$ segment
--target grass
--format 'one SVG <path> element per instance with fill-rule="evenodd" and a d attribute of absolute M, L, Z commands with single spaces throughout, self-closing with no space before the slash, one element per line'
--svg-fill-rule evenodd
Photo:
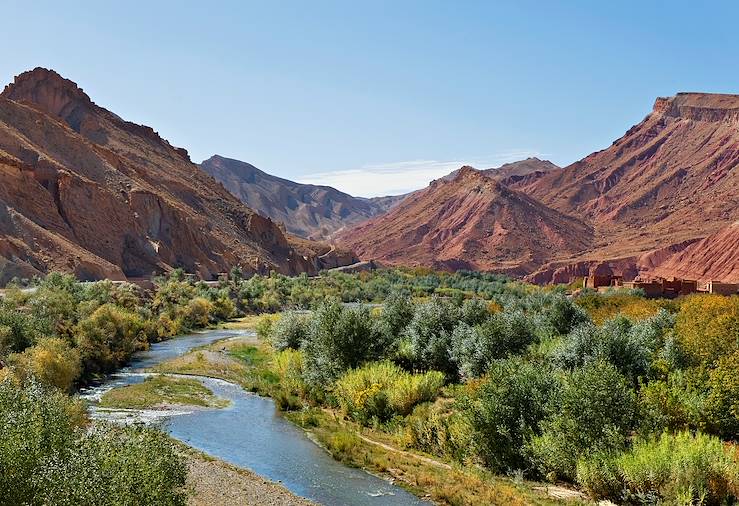
<path fill-rule="evenodd" d="M 453 466 L 410 452 L 391 449 L 362 439 L 361 434 L 375 441 L 389 442 L 386 435 L 362 428 L 357 424 L 343 420 L 332 412 L 315 408 L 285 414 L 286 418 L 305 429 L 338 460 L 347 465 L 363 468 L 371 472 L 393 477 L 396 484 L 421 497 L 427 497 L 440 504 L 449 505 L 497 504 L 518 505 L 553 505 L 562 503 L 532 490 L 531 484 L 523 482 L 517 483 L 512 480 L 495 476 L 473 466 Z"/>
<path fill-rule="evenodd" d="M 175 378 L 163 376 L 153 376 L 147 378 L 141 383 L 113 389 L 105 393 L 101 400 L 100 405 L 104 407 L 115 408 L 143 409 L 165 404 L 188 405 L 222 408 L 228 405 L 229 401 L 216 397 L 211 390 L 202 385 L 198 380 L 186 378 Z"/>

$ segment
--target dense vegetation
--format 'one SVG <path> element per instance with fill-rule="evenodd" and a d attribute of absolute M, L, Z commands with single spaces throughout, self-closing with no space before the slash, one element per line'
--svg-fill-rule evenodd
<path fill-rule="evenodd" d="M 475 273 L 438 274 L 422 270 L 392 270 L 358 274 L 333 273 L 315 278 L 272 275 L 243 279 L 236 269 L 215 286 L 193 282 L 178 272 L 158 280 L 155 290 L 146 293 L 128 284 L 79 283 L 67 276 L 51 275 L 26 292 L 11 287 L 0 301 L 0 430 L 0 493 L 11 493 L 27 504 L 67 504 L 49 497 L 70 497 L 71 503 L 101 504 L 95 497 L 84 496 L 86 484 L 95 483 L 119 504 L 137 503 L 130 497 L 145 497 L 150 504 L 181 504 L 184 470 L 165 438 L 155 432 L 98 425 L 91 431 L 78 404 L 62 393 L 124 364 L 133 352 L 149 343 L 242 314 L 286 310 L 260 319 L 258 334 L 271 344 L 271 356 L 258 356 L 263 380 L 281 408 L 305 414 L 304 419 L 329 407 L 349 420 L 385 434 L 397 444 L 486 472 L 575 483 L 594 497 L 635 504 L 718 504 L 734 501 L 739 491 L 739 457 L 732 443 L 739 435 L 739 297 L 696 295 L 674 300 L 650 300 L 635 292 L 594 293 L 587 290 L 568 297 L 563 288 L 539 289 L 495 275 Z M 335 444 L 346 452 L 356 438 L 344 434 Z M 131 475 L 158 479 L 155 489 Z M 23 416 L 30 417 L 26 428 L 16 427 Z M 115 489 L 119 482 L 131 483 L 129 490 Z M 247 353 L 243 363 L 257 360 Z"/>
<path fill-rule="evenodd" d="M 412 299 L 408 292 L 389 295 L 382 309 L 343 305 L 337 300 L 324 301 L 312 314 L 288 312 L 260 330 L 276 350 L 277 372 L 293 400 L 280 405 L 289 409 L 332 407 L 356 422 L 385 432 L 411 448 L 466 464 L 478 464 L 497 473 L 576 483 L 594 497 L 630 503 L 717 504 L 735 500 L 739 490 L 739 453 L 729 442 L 739 437 L 739 368 L 739 297 L 696 295 L 673 301 L 646 300 L 639 293 L 617 292 L 599 294 L 584 292 L 569 298 L 559 290 L 544 291 L 503 284 L 499 290 L 477 296 Z"/>

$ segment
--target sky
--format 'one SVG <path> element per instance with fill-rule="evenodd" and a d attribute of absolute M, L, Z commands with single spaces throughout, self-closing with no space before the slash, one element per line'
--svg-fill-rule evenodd
<path fill-rule="evenodd" d="M 247 161 L 270 173 L 297 181 L 331 185 L 360 197 L 394 194 L 416 189 L 466 163 L 483 169 L 534 155 L 564 166 L 608 145 L 650 112 L 655 98 L 685 91 L 739 93 L 739 37 L 735 36 L 739 4 L 706 2 L 477 1 L 346 1 L 122 2 L 0 0 L 3 23 L 0 77 L 9 83 L 17 73 L 39 66 L 52 68 L 80 85 L 95 102 L 129 120 L 151 126 L 174 145 L 186 148 L 197 163 L 215 154 Z"/>

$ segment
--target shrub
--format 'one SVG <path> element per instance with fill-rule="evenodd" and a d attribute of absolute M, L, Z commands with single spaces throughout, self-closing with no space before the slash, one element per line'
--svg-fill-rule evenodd
<path fill-rule="evenodd" d="M 275 323 L 279 321 L 280 315 L 278 314 L 266 314 L 261 316 L 257 322 L 256 327 L 257 336 L 260 340 L 267 341 L 271 339 L 271 335 L 272 329 Z"/>
<path fill-rule="evenodd" d="M 66 392 L 70 390 L 74 382 L 81 374 L 81 358 L 78 350 L 71 348 L 67 342 L 58 338 L 41 338 L 36 345 L 27 349 L 23 353 L 12 355 L 9 360 L 19 377 L 25 382 L 32 378 L 44 385 L 56 387 Z"/>
<path fill-rule="evenodd" d="M 532 439 L 531 452 L 541 472 L 550 478 L 571 479 L 575 478 L 575 466 L 579 459 L 598 452 L 620 451 L 625 445 L 627 436 L 633 427 L 636 404 L 635 394 L 628 386 L 624 377 L 608 362 L 594 362 L 573 373 L 565 380 L 559 404 L 554 415 L 542 424 L 543 434 Z"/>
<path fill-rule="evenodd" d="M 186 308 L 184 312 L 184 317 L 187 327 L 191 329 L 205 327 L 211 322 L 211 313 L 213 310 L 213 304 L 208 300 L 202 297 L 195 297 L 187 302 Z"/>
<path fill-rule="evenodd" d="M 605 322 L 600 328 L 590 324 L 580 325 L 566 336 L 559 347 L 553 353 L 553 360 L 560 366 L 569 370 L 581 367 L 585 364 L 605 360 L 612 364 L 634 383 L 640 376 L 646 376 L 649 372 L 654 350 L 653 346 L 657 346 L 653 335 L 645 325 L 635 325 L 629 320 L 621 315 Z"/>
<path fill-rule="evenodd" d="M 390 362 L 376 362 L 348 372 L 337 381 L 334 392 L 344 412 L 356 420 L 365 423 L 375 420 L 382 422 L 389 420 L 394 415 L 404 416 L 410 413 L 416 404 L 434 399 L 443 385 L 444 375 L 435 371 L 414 375 L 406 372 Z"/>
<path fill-rule="evenodd" d="M 422 451 L 427 453 L 444 457 L 460 462 L 464 461 L 471 453 L 473 438 L 473 431 L 465 413 L 454 410 L 444 409 L 436 404 L 426 403 L 417 406 L 404 422 L 401 441 L 404 446 Z"/>
<path fill-rule="evenodd" d="M 330 301 L 321 305 L 314 313 L 309 328 L 309 334 L 303 345 L 305 378 L 310 385 L 327 387 L 347 370 L 358 366 L 381 355 L 383 351 L 376 345 L 381 341 L 378 337 L 368 309 L 364 307 L 347 308 L 337 301 Z"/>
<path fill-rule="evenodd" d="M 550 296 L 548 306 L 542 310 L 542 315 L 547 326 L 554 330 L 555 334 L 565 334 L 569 332 L 574 328 L 589 321 L 589 317 L 587 313 L 570 299 L 564 295 L 559 293 L 555 293 Z"/>
<path fill-rule="evenodd" d="M 35 384 L 20 389 L 8 380 L 0 383 L 0 493 L 4 504 L 52 504 L 56 506 L 126 504 L 185 505 L 185 496 L 182 490 L 186 474 L 186 468 L 169 440 L 164 434 L 146 429 L 132 427 L 124 428 L 100 425 L 90 432 L 83 427 L 84 408 L 59 391 L 48 391 Z"/>
<path fill-rule="evenodd" d="M 4 305 L 0 302 L 0 355 L 13 352 L 21 352 L 28 347 L 33 345 L 46 329 L 46 324 L 34 314 L 26 314 L 12 307 Z"/>
<path fill-rule="evenodd" d="M 523 451 L 533 437 L 541 434 L 540 422 L 548 416 L 551 405 L 550 399 L 555 396 L 559 385 L 557 380 L 547 368 L 515 359 L 511 359 L 494 364 L 485 382 L 480 386 L 466 410 L 473 432 L 472 444 L 478 457 L 489 467 L 498 472 L 509 472 L 520 469 L 526 469 L 531 466 Z"/>
<path fill-rule="evenodd" d="M 622 497 L 624 490 L 624 485 L 623 476 L 617 460 L 619 456 L 619 453 L 603 452 L 598 452 L 579 460 L 576 470 L 577 478 L 577 483 L 592 497 L 598 499 L 610 498 L 618 501 Z"/>
<path fill-rule="evenodd" d="M 478 377 L 484 374 L 492 362 L 497 359 L 521 352 L 534 341 L 535 337 L 525 315 L 521 311 L 497 313 L 491 316 L 483 323 L 475 328 L 463 323 L 454 330 L 452 338 L 452 358 L 456 361 L 463 376 L 468 377 Z"/>
<path fill-rule="evenodd" d="M 90 317 L 80 322 L 77 327 L 76 338 L 76 344 L 80 352 L 85 373 L 92 374 L 111 371 L 126 362 L 132 353 L 146 345 L 145 323 L 140 316 L 112 305 L 106 304 L 97 309 Z"/>
<path fill-rule="evenodd" d="M 696 370 L 684 371 L 672 371 L 665 380 L 655 380 L 641 387 L 639 391 L 639 397 L 640 431 L 644 434 L 659 434 L 666 429 L 673 431 L 700 428 L 704 419 L 706 396 L 705 380 L 700 372 Z"/>
<path fill-rule="evenodd" d="M 684 299 L 677 317 L 675 329 L 680 344 L 691 360 L 695 363 L 711 364 L 724 354 L 729 354 L 739 348 L 739 297 L 727 297 L 715 295 L 694 295 Z"/>
<path fill-rule="evenodd" d="M 298 349 L 306 338 L 308 334 L 308 319 L 305 315 L 291 311 L 283 313 L 272 327 L 269 333 L 271 342 L 274 348 L 279 351 L 287 349 Z"/>
<path fill-rule="evenodd" d="M 707 424 L 714 432 L 726 439 L 739 439 L 739 351 L 735 351 L 732 355 L 721 357 L 718 361 L 714 370 L 710 370 L 708 383 L 709 393 L 706 399 L 704 407 Z"/>
<path fill-rule="evenodd" d="M 280 379 L 280 385 L 290 393 L 295 394 L 303 393 L 305 389 L 305 385 L 302 377 L 303 371 L 303 365 L 302 352 L 290 349 L 286 349 L 275 354 L 270 365 L 270 370 L 276 374 Z"/>
<path fill-rule="evenodd" d="M 636 442 L 632 450 L 619 458 L 617 464 L 621 471 L 630 500 L 661 502 L 671 504 L 723 504 L 736 492 L 737 478 L 739 474 L 739 464 L 733 459 L 728 450 L 718 438 L 698 433 L 694 435 L 687 431 L 672 435 L 667 433 L 654 440 Z"/>
<path fill-rule="evenodd" d="M 415 309 L 408 294 L 401 292 L 395 291 L 388 296 L 383 305 L 382 311 L 377 319 L 376 324 L 378 332 L 382 337 L 383 345 L 386 350 L 386 356 L 392 356 L 397 353 L 398 344 L 406 328 L 413 317 Z"/>
<path fill-rule="evenodd" d="M 435 370 L 443 372 L 451 379 L 458 375 L 457 365 L 451 356 L 452 340 L 452 334 L 459 319 L 458 307 L 440 298 L 435 297 L 429 302 L 418 306 L 412 319 L 406 330 L 408 341 L 408 347 L 414 367 L 423 370 Z"/>

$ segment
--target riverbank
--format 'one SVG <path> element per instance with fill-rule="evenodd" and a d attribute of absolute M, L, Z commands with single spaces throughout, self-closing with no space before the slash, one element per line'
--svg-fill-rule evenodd
<path fill-rule="evenodd" d="M 246 504 L 258 506 L 316 506 L 313 502 L 293 494 L 279 484 L 265 479 L 258 475 L 248 470 L 236 467 L 182 445 L 188 471 L 186 486 L 188 490 L 188 506 L 242 506 Z"/>
<path fill-rule="evenodd" d="M 328 409 L 306 408 L 284 413 L 285 418 L 301 428 L 316 442 L 325 449 L 337 460 L 349 466 L 361 468 L 409 491 L 418 497 L 439 504 L 561 504 L 561 498 L 550 496 L 547 488 L 535 483 L 495 476 L 480 469 L 441 461 L 434 457 L 398 448 L 392 438 L 382 431 L 373 431 L 343 418 L 339 413 Z M 163 373 L 192 374 L 234 382 L 246 390 L 274 397 L 280 406 L 290 408 L 289 401 L 280 396 L 279 379 L 270 368 L 272 353 L 270 345 L 259 341 L 254 334 L 207 345 L 176 358 L 161 363 L 153 370 Z M 244 330 L 246 322 L 235 322 L 228 327 Z M 580 501 L 582 496 L 574 490 L 568 500 Z M 254 325 L 254 319 L 249 319 L 248 325 Z"/>

